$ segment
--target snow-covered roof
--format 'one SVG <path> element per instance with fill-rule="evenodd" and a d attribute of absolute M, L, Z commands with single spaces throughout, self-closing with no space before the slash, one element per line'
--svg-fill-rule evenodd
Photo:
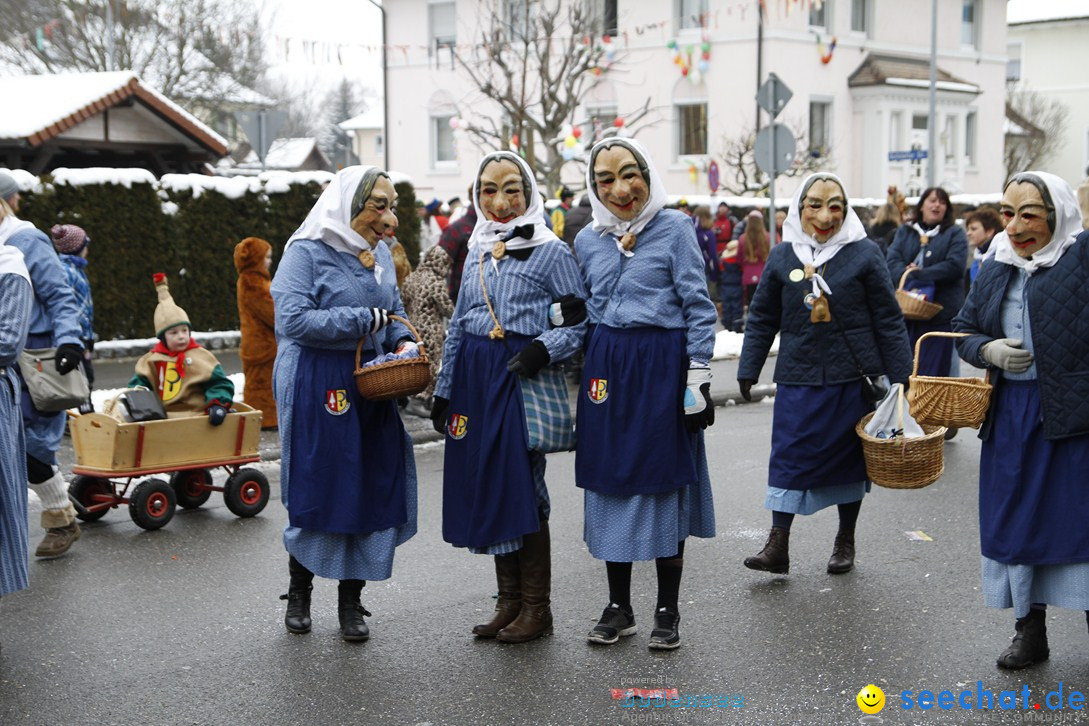
<path fill-rule="evenodd" d="M 338 124 L 340 128 L 346 131 L 369 129 L 380 129 L 384 127 L 384 111 L 381 98 L 376 103 L 362 113 Z"/>
<path fill-rule="evenodd" d="M 21 139 L 36 147 L 96 113 L 135 96 L 154 111 L 181 128 L 201 144 L 220 155 L 227 154 L 228 142 L 208 126 L 152 88 L 143 85 L 136 74 L 131 71 L 28 75 L 0 77 L 0 98 L 4 99 L 4 111 L 0 116 L 0 139 Z"/>
<path fill-rule="evenodd" d="M 317 142 L 314 137 L 299 137 L 295 138 L 280 138 L 273 140 L 266 155 L 265 164 L 267 168 L 292 170 L 302 166 L 310 155 L 315 151 Z"/>
<path fill-rule="evenodd" d="M 1089 18 L 1089 4 L 1084 0 L 1010 0 L 1007 4 L 1007 21 L 1009 25 L 1070 19 Z"/>

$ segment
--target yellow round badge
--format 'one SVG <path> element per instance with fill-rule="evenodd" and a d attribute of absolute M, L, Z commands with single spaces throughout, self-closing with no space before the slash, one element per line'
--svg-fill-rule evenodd
<path fill-rule="evenodd" d="M 882 690 L 873 684 L 869 684 L 860 690 L 856 697 L 856 702 L 861 711 L 867 714 L 877 714 L 882 710 L 885 704 L 885 696 Z"/>
<path fill-rule="evenodd" d="M 789 278 L 791 282 L 798 282 L 802 281 L 804 277 L 804 273 L 802 269 L 793 269 L 789 274 Z"/>

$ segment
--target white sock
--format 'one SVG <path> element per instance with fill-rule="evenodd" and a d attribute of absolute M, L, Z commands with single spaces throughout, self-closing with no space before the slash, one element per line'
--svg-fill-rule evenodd
<path fill-rule="evenodd" d="M 37 484 L 30 483 L 29 487 L 40 498 L 43 510 L 67 510 L 70 505 L 67 492 L 67 484 L 57 468 L 54 468 L 54 473 L 49 479 Z"/>

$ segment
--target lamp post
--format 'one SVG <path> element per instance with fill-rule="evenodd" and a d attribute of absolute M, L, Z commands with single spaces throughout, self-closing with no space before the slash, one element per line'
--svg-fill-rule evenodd
<path fill-rule="evenodd" d="M 371 4 L 378 8 L 382 14 L 382 61 L 383 83 L 383 143 L 384 165 L 385 170 L 389 172 L 389 150 L 390 146 L 389 139 L 389 110 L 388 87 L 387 36 L 387 17 L 383 4 L 375 0 L 369 0 Z"/>
<path fill-rule="evenodd" d="M 936 185 L 936 161 L 937 157 L 936 148 L 936 88 L 937 66 L 937 14 L 938 0 L 932 0 L 930 68 L 929 69 L 928 147 L 927 155 L 928 161 L 928 188 Z"/>

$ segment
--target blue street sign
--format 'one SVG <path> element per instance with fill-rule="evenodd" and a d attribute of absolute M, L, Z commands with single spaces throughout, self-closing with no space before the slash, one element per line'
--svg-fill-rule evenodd
<path fill-rule="evenodd" d="M 888 152 L 888 161 L 892 162 L 897 161 L 915 161 L 922 160 L 927 158 L 927 150 L 913 149 L 912 150 L 896 151 L 892 151 Z"/>

